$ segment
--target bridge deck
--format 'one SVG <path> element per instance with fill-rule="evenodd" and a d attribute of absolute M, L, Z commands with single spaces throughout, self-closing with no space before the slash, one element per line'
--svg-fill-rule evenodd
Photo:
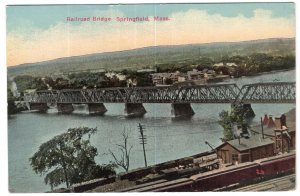
<path fill-rule="evenodd" d="M 122 87 L 112 88 L 90 89 L 75 89 L 53 90 L 49 90 L 37 91 L 26 96 L 26 101 L 32 103 L 70 103 L 77 104 L 100 103 L 295 103 L 296 96 L 295 82 L 274 82 L 270 83 L 260 83 L 244 85 L 241 89 L 235 84 L 223 84 L 205 85 L 185 86 L 143 87 L 126 88 Z"/>

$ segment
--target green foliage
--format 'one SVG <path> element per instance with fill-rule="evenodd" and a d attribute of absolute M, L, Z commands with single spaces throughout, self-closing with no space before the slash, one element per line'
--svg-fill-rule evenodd
<path fill-rule="evenodd" d="M 103 86 L 103 82 L 106 80 L 108 80 L 104 73 L 97 73 L 83 72 L 81 73 L 76 73 L 70 74 L 68 75 L 70 86 L 70 87 L 75 89 L 78 88 L 82 88 L 85 86 L 86 88 L 90 88 L 99 87 Z"/>
<path fill-rule="evenodd" d="M 97 165 L 94 159 L 97 155 L 97 149 L 90 144 L 90 137 L 98 130 L 95 128 L 82 127 L 80 128 L 71 128 L 65 133 L 61 134 L 42 144 L 39 149 L 29 160 L 34 171 L 38 174 L 45 175 L 44 182 L 52 187 L 52 188 L 66 182 L 67 187 L 73 184 L 97 178 L 106 177 L 115 173 L 114 169 L 114 165 L 109 164 L 107 165 Z"/>
<path fill-rule="evenodd" d="M 53 89 L 64 89 L 68 88 L 72 89 L 76 89 L 89 88 L 87 89 L 96 88 L 119 87 L 123 87 L 126 86 L 126 81 L 120 81 L 117 76 L 113 75 L 115 76 L 109 77 L 105 76 L 105 73 L 104 73 L 83 72 L 79 73 L 73 73 L 68 75 L 68 78 L 57 78 L 54 82 Z"/>
<path fill-rule="evenodd" d="M 16 106 L 14 100 L 15 102 L 15 99 L 11 90 L 8 87 L 7 92 L 7 102 L 8 106 L 7 104 L 8 109 L 7 107 L 8 111 L 8 115 L 14 114 L 18 112 L 18 110 Z"/>
<path fill-rule="evenodd" d="M 224 109 L 219 115 L 220 120 L 219 123 L 223 128 L 224 129 L 223 134 L 224 137 L 223 137 L 225 141 L 231 140 L 233 139 L 232 126 L 233 119 L 232 118 L 228 111 L 224 111 Z"/>
<path fill-rule="evenodd" d="M 31 89 L 42 90 L 47 90 L 48 88 L 46 84 L 43 80 L 42 78 L 37 78 L 39 77 L 35 78 L 31 87 Z"/>
<path fill-rule="evenodd" d="M 21 88 L 21 93 L 27 89 L 45 90 L 49 88 L 58 90 L 65 89 L 76 89 L 89 88 L 87 89 L 96 88 L 123 87 L 127 86 L 126 80 L 121 80 L 115 75 L 111 77 L 108 77 L 103 73 L 81 72 L 83 73 L 73 73 L 68 75 L 68 77 L 59 77 L 54 80 L 48 76 L 43 78 L 37 77 L 33 77 L 25 75 L 19 76 L 14 79 L 18 87 L 18 89 Z M 131 78 L 137 81 L 137 86 L 152 86 L 152 79 L 150 73 L 140 73 L 133 71 L 129 71 L 125 70 L 122 72 L 126 73 L 127 79 Z"/>
<path fill-rule="evenodd" d="M 130 77 L 130 79 L 138 81 L 137 82 L 137 86 L 153 86 L 152 79 L 151 75 L 148 73 L 140 73 L 132 71 L 127 75 L 128 80 Z"/>
<path fill-rule="evenodd" d="M 238 55 L 229 57 L 230 56 L 223 57 L 221 61 L 225 64 L 224 65 L 216 68 L 214 69 L 218 72 L 222 71 L 224 75 L 225 74 L 231 75 L 235 77 L 248 76 L 263 72 L 267 72 L 275 70 L 279 70 L 295 68 L 295 57 L 290 55 L 288 56 L 275 56 L 269 55 L 265 53 L 254 53 L 249 56 L 242 56 Z M 234 63 L 238 66 L 234 68 L 227 67 L 226 63 Z"/>
<path fill-rule="evenodd" d="M 33 89 L 42 90 L 46 90 L 48 88 L 46 84 L 41 77 L 35 77 L 27 75 L 22 75 L 15 77 L 14 80 L 16 83 L 18 91 L 22 93 L 23 92 L 27 89 Z M 49 80 L 49 76 L 47 79 Z"/>
<path fill-rule="evenodd" d="M 14 79 L 15 83 L 16 81 L 17 88 L 19 92 L 22 92 L 27 89 L 32 89 L 32 88 L 34 81 L 35 78 L 31 76 L 27 75 L 19 75 L 21 76 L 16 76 Z"/>
<path fill-rule="evenodd" d="M 196 62 L 197 64 L 197 69 L 201 71 L 204 69 L 211 69 L 213 64 L 215 63 L 211 58 L 207 57 L 202 57 Z"/>
<path fill-rule="evenodd" d="M 57 89 L 58 90 L 62 89 L 66 89 L 70 88 L 69 81 L 69 80 L 62 78 L 57 78 L 54 83 L 53 85 L 53 89 Z"/>
<path fill-rule="evenodd" d="M 224 129 L 223 134 L 224 135 L 223 139 L 226 141 L 228 141 L 234 139 L 234 136 L 232 132 L 233 126 L 235 123 L 237 126 L 237 127 L 241 128 L 242 132 L 243 133 L 247 133 L 247 129 L 249 126 L 247 121 L 248 115 L 246 111 L 245 112 L 242 105 L 234 105 L 236 106 L 232 106 L 232 108 L 230 112 L 229 111 L 225 111 L 223 110 L 219 115 L 219 119 L 220 117 L 219 123 L 223 128 Z"/>

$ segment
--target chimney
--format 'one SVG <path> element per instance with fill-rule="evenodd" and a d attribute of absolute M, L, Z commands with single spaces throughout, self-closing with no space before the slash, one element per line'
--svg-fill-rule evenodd
<path fill-rule="evenodd" d="M 240 136 L 238 136 L 239 145 L 240 143 L 241 145 L 240 140 Z"/>
<path fill-rule="evenodd" d="M 281 121 L 279 117 L 275 117 L 275 123 L 274 121 L 275 125 L 275 128 L 278 129 L 282 129 Z"/>
<path fill-rule="evenodd" d="M 286 117 L 283 113 L 280 118 L 281 124 L 281 126 L 283 126 L 287 127 L 286 122 Z"/>
<path fill-rule="evenodd" d="M 270 128 L 275 127 L 275 124 L 271 115 L 269 117 L 268 126 L 266 127 Z"/>
<path fill-rule="evenodd" d="M 269 119 L 266 113 L 263 120 L 263 125 L 268 125 Z"/>

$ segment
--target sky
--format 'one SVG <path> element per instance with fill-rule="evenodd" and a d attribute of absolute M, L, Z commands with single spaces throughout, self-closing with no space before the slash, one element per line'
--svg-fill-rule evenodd
<path fill-rule="evenodd" d="M 281 37 L 288 38 L 296 36 L 295 27 L 295 10 L 294 3 L 236 3 L 218 4 L 170 4 L 102 5 L 42 5 L 6 6 L 7 20 L 7 66 L 44 61 L 63 57 L 74 56 L 96 53 L 125 50 L 150 46 L 221 42 L 230 42 L 250 40 Z M 116 21 L 117 17 L 122 18 L 148 17 L 150 21 L 134 22 L 127 21 L 123 22 Z M 93 17 L 102 17 L 111 18 L 111 22 L 99 22 L 91 21 Z M 67 21 L 67 17 L 74 18 L 90 18 L 90 21 Z M 169 18 L 165 21 L 154 21 L 153 16 Z"/>

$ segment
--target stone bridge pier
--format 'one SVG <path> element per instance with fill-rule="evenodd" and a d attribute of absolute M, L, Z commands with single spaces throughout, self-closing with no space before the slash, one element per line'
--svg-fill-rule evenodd
<path fill-rule="evenodd" d="M 65 114 L 69 114 L 73 112 L 74 111 L 74 107 L 73 107 L 72 103 L 57 103 L 57 109 L 59 113 Z"/>
<path fill-rule="evenodd" d="M 104 104 L 102 103 L 90 103 L 88 104 L 89 114 L 94 115 L 104 115 L 107 111 L 107 110 Z"/>
<path fill-rule="evenodd" d="M 243 104 L 243 112 L 247 113 L 246 114 L 247 119 L 248 118 L 251 118 L 255 117 L 255 114 L 253 109 L 252 108 L 251 104 Z"/>
<path fill-rule="evenodd" d="M 172 103 L 171 107 L 172 107 L 171 113 L 175 118 L 180 117 L 190 117 L 194 115 L 195 113 L 192 108 L 190 103 Z"/>
<path fill-rule="evenodd" d="M 37 110 L 41 112 L 46 112 L 49 108 L 47 105 L 47 103 L 30 103 L 29 105 L 29 109 L 32 110 Z"/>
<path fill-rule="evenodd" d="M 248 104 L 241 103 L 237 103 L 239 104 L 232 104 L 231 107 L 239 107 L 241 112 L 243 112 L 246 117 L 247 118 L 251 118 L 255 117 L 255 113 L 253 109 L 252 108 L 251 104 L 247 103 Z"/>
<path fill-rule="evenodd" d="M 125 103 L 125 107 L 124 111 L 128 118 L 129 117 L 141 117 L 147 112 L 144 107 L 142 103 Z"/>

